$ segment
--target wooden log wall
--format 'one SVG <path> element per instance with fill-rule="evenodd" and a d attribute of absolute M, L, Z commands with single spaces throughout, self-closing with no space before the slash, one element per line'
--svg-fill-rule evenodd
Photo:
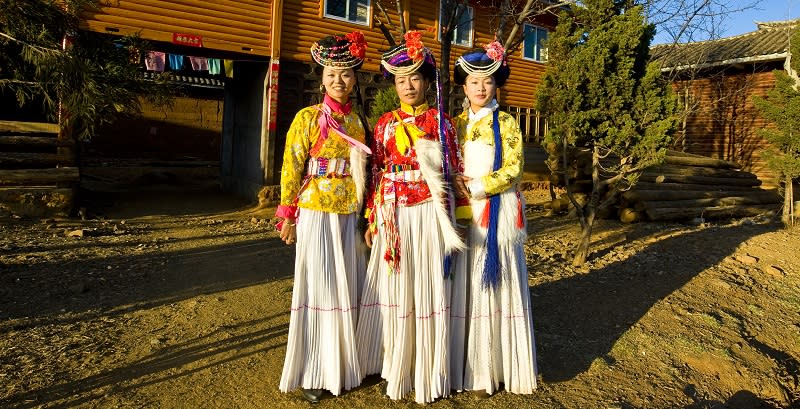
<path fill-rule="evenodd" d="M 18 216 L 37 217 L 68 216 L 72 209 L 80 171 L 75 165 L 71 150 L 73 144 L 69 138 L 59 138 L 59 128 L 56 124 L 7 121 L 0 121 L 0 217 Z"/>
<path fill-rule="evenodd" d="M 362 69 L 374 73 L 379 73 L 380 54 L 390 47 L 374 20 L 377 12 L 372 4 L 372 27 L 324 17 L 323 9 L 325 2 L 313 0 L 286 0 L 284 3 L 283 30 L 281 42 L 281 57 L 296 61 L 312 63 L 309 50 L 313 42 L 324 36 L 339 33 L 345 33 L 355 30 L 362 30 L 369 45 L 365 63 Z M 544 73 L 546 64 L 522 59 L 521 48 L 510 56 L 509 64 L 512 74 L 505 86 L 499 93 L 500 103 L 525 108 L 532 108 L 535 103 L 534 95 Z M 438 60 L 441 54 L 441 46 L 436 34 L 439 27 L 439 3 L 422 0 L 407 0 L 408 28 L 424 32 L 423 41 L 434 53 Z M 464 52 L 474 47 L 478 47 L 494 40 L 493 23 L 497 12 L 474 3 L 475 24 L 474 28 L 473 47 L 453 46 L 451 52 L 451 69 L 457 58 Z M 556 21 L 551 17 L 541 17 L 537 24 L 553 29 Z M 393 22 L 399 21 L 394 4 L 384 7 Z M 403 41 L 399 33 L 392 33 L 397 37 L 395 41 Z"/>
<path fill-rule="evenodd" d="M 708 73 L 700 79 L 677 81 L 673 84 L 676 92 L 685 107 L 689 107 L 690 114 L 687 119 L 685 133 L 677 135 L 674 148 L 681 151 L 704 156 L 741 163 L 744 170 L 754 173 L 767 187 L 774 187 L 778 185 L 777 175 L 767 167 L 761 153 L 769 146 L 768 142 L 758 135 L 758 130 L 768 126 L 767 122 L 759 116 L 752 103 L 752 97 L 756 95 L 765 95 L 775 84 L 773 69 L 779 69 L 779 66 L 765 66 L 742 70 L 724 70 L 720 72 Z"/>
<path fill-rule="evenodd" d="M 97 32 L 121 35 L 138 35 L 144 39 L 172 43 L 174 33 L 202 36 L 202 48 L 265 56 L 269 56 L 271 52 L 270 47 L 269 28 L 271 24 L 272 0 L 116 0 L 109 2 L 101 2 L 102 6 L 98 9 L 85 11 L 83 15 L 82 28 Z"/>

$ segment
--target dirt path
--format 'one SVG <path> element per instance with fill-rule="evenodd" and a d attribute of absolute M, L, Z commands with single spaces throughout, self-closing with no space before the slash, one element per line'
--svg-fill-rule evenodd
<path fill-rule="evenodd" d="M 0 222 L 0 407 L 23 408 L 44 407 L 233 408 L 309 407 L 297 393 L 280 394 L 277 387 L 284 356 L 290 302 L 293 250 L 284 246 L 270 227 L 270 210 L 257 212 L 235 199 L 219 196 L 163 192 L 95 198 L 87 220 Z M 753 219 L 717 225 L 640 224 L 626 226 L 603 220 L 596 231 L 593 260 L 582 270 L 569 266 L 569 247 L 578 231 L 573 219 L 546 216 L 535 195 L 528 209 L 531 235 L 527 246 L 542 387 L 531 397 L 500 393 L 483 402 L 466 392 L 434 403 L 430 407 L 645 408 L 751 408 L 800 407 L 800 236 Z M 327 397 L 317 407 L 414 407 L 413 399 L 393 402 L 382 397 L 380 379 L 370 378 L 360 387 L 339 397 Z"/>

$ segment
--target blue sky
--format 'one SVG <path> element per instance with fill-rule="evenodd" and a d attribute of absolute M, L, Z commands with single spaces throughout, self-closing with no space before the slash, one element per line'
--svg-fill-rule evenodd
<path fill-rule="evenodd" d="M 753 31 L 756 29 L 754 21 L 765 22 L 800 18 L 800 0 L 761 0 L 754 8 L 731 14 L 722 25 L 723 30 L 726 37 Z M 732 5 L 738 5 L 742 6 L 754 2 L 745 0 L 737 0 L 729 2 Z"/>
<path fill-rule="evenodd" d="M 755 21 L 763 22 L 776 21 L 800 18 L 800 0 L 731 0 L 724 3 L 728 6 L 730 10 L 745 8 L 745 10 L 730 13 L 725 16 L 718 28 L 723 37 L 728 37 L 757 30 L 756 29 Z M 670 41 L 669 39 L 657 34 L 655 39 L 654 44 Z M 755 3 L 755 7 L 747 7 Z"/>

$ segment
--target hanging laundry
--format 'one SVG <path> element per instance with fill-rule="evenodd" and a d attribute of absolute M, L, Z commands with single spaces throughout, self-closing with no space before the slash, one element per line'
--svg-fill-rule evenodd
<path fill-rule="evenodd" d="M 233 60 L 226 60 L 228 59 L 224 60 L 224 64 L 225 76 L 229 78 L 233 78 L 234 72 L 233 70 L 234 62 Z"/>
<path fill-rule="evenodd" d="M 147 70 L 159 72 L 163 72 L 165 68 L 165 53 L 156 51 L 149 51 L 145 56 L 145 65 Z"/>
<path fill-rule="evenodd" d="M 213 75 L 217 75 L 221 73 L 221 60 L 216 58 L 208 58 L 208 68 L 209 74 Z"/>
<path fill-rule="evenodd" d="M 173 54 L 169 54 L 169 65 L 171 70 L 174 71 L 179 71 L 183 69 L 184 61 L 184 56 L 182 55 Z"/>
<path fill-rule="evenodd" d="M 200 57 L 190 56 L 189 59 L 193 70 L 196 71 L 204 71 L 208 70 L 208 62 L 206 57 Z"/>

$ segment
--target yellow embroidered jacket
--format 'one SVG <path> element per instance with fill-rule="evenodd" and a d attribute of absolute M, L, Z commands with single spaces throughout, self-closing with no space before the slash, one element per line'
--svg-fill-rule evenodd
<path fill-rule="evenodd" d="M 320 137 L 320 126 L 318 122 L 321 104 L 302 109 L 297 113 L 287 134 L 281 173 L 281 199 L 277 216 L 293 217 L 297 208 L 302 208 L 341 214 L 348 214 L 359 211 L 359 199 L 356 194 L 356 187 L 352 176 L 307 176 L 307 166 L 312 150 Z M 318 158 L 350 160 L 350 145 L 335 132 L 329 132 L 328 137 L 314 156 Z M 332 116 L 343 128 L 346 134 L 363 144 L 365 140 L 364 128 L 356 113 L 343 114 L 333 111 Z"/>
<path fill-rule="evenodd" d="M 510 114 L 500 111 L 498 115 L 500 134 L 502 146 L 502 163 L 499 169 L 482 176 L 479 181 L 474 180 L 470 187 L 474 199 L 501 193 L 512 187 L 521 179 L 523 171 L 523 147 L 521 131 L 518 123 Z M 454 119 L 459 141 L 459 146 L 463 148 L 466 141 L 477 141 L 489 146 L 494 146 L 494 136 L 492 126 L 492 115 L 486 115 L 471 124 L 469 122 L 469 114 L 465 111 Z M 491 157 L 486 160 L 492 161 Z"/>

